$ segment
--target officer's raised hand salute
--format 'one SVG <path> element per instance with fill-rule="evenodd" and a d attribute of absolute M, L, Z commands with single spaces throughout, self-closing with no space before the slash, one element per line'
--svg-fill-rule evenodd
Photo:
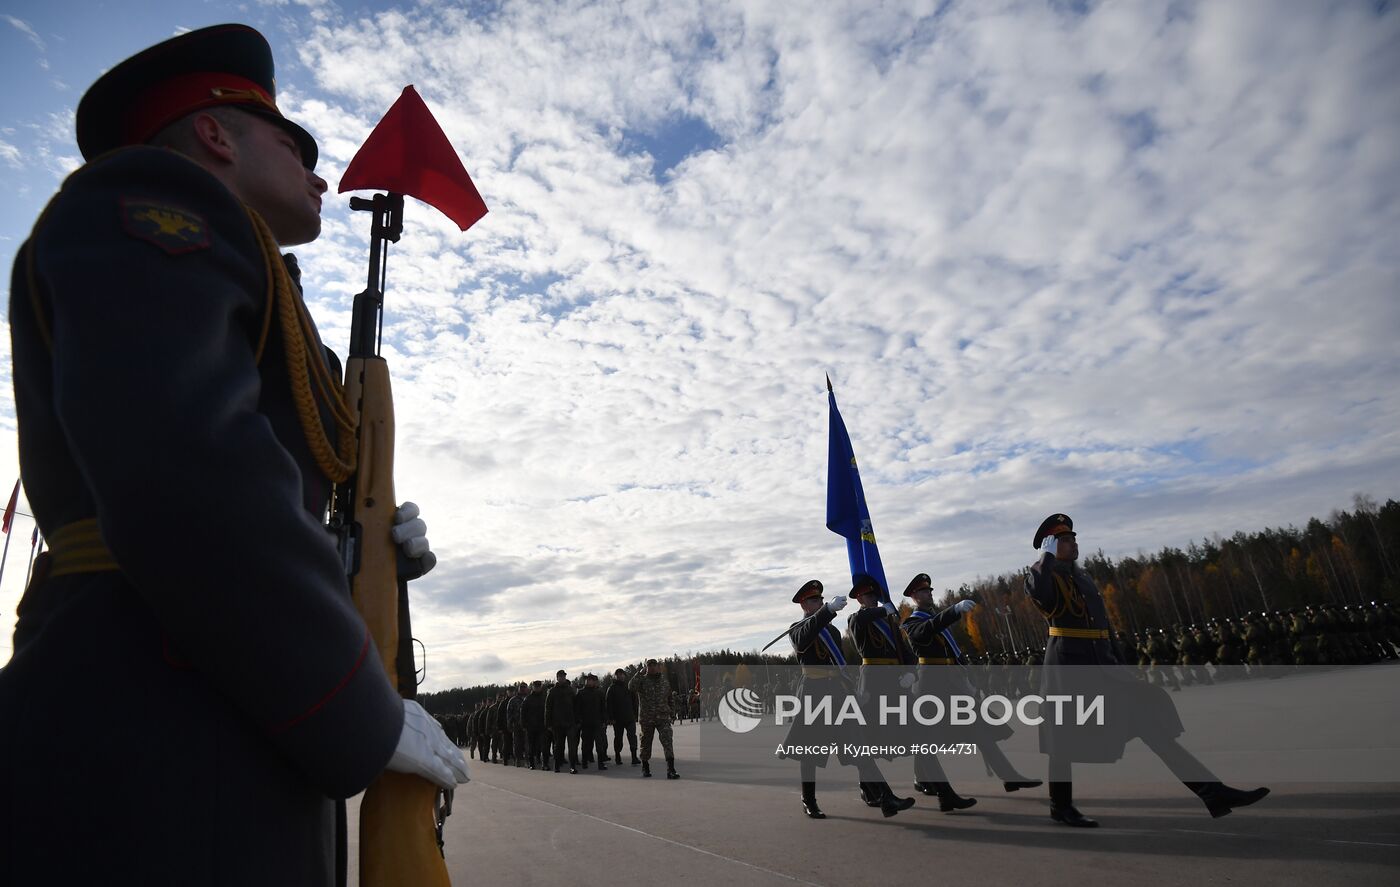
<path fill-rule="evenodd" d="M 227 24 L 182 34 L 114 66 L 86 93 L 77 110 L 77 141 L 86 164 L 67 179 L 16 256 L 9 311 L 21 471 L 37 522 L 52 548 L 37 561 L 20 607 L 12 661 L 0 672 L 0 722 L 24 727 L 0 732 L 0 877 L 18 883 L 54 883 L 54 859 L 71 883 L 329 883 L 334 875 L 334 800 L 359 793 L 387 766 L 413 769 L 446 786 L 466 779 L 465 766 L 434 720 L 395 693 L 350 595 L 344 564 L 322 522 L 332 484 L 345 479 L 354 436 L 335 370 L 300 294 L 297 266 L 279 248 L 316 239 L 326 182 L 315 173 L 317 143 L 277 108 L 270 47 L 258 32 Z M 72 817 L 70 801 L 97 785 L 121 803 L 121 817 Z M 411 525 L 399 533 L 420 565 L 430 557 L 423 531 Z M 93 719 L 116 726 L 94 745 L 86 727 Z M 85 706 L 65 705 L 75 686 L 84 689 Z"/>

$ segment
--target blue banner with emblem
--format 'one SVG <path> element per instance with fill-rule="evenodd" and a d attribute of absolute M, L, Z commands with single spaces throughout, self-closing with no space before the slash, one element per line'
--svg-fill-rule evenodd
<path fill-rule="evenodd" d="M 869 512 L 850 438 L 838 408 L 828 376 L 829 410 L 829 440 L 826 527 L 845 538 L 852 578 L 861 573 L 869 575 L 881 585 L 881 600 L 890 601 L 889 588 L 877 547 Z"/>

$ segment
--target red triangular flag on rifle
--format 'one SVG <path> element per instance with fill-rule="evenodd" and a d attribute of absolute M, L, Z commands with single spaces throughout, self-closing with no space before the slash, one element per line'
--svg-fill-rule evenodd
<path fill-rule="evenodd" d="M 18 478 L 3 514 L 3 519 L 0 523 L 0 530 L 7 535 L 10 531 L 13 519 L 16 512 L 17 504 L 17 499 L 20 487 L 20 481 Z"/>
<path fill-rule="evenodd" d="M 448 139 L 413 86 L 409 85 L 377 125 L 350 163 L 341 179 L 338 191 L 374 189 L 410 195 L 440 210 L 465 231 L 489 211 Z"/>

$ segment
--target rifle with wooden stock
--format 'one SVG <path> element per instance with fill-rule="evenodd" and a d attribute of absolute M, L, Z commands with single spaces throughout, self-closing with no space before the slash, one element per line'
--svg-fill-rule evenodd
<path fill-rule="evenodd" d="M 487 213 L 486 207 L 448 140 L 413 87 L 409 85 L 372 132 L 343 174 L 338 191 L 379 188 L 389 192 L 350 200 L 350 209 L 373 213 L 367 288 L 354 298 L 350 346 L 345 367 L 345 397 L 355 420 L 357 457 L 355 473 L 335 490 L 330 523 L 338 534 L 355 604 L 368 625 L 380 659 L 401 697 L 414 699 L 418 680 L 414 662 L 407 583 L 422 573 L 417 563 L 404 555 L 391 536 L 397 504 L 394 486 L 394 408 L 388 367 L 380 353 L 388 244 L 401 238 L 405 194 L 414 196 L 442 211 L 464 231 Z M 419 776 L 386 770 L 367 788 L 360 807 L 360 884 L 364 887 L 443 887 L 450 884 L 443 852 L 442 825 L 451 808 L 452 793 Z"/>

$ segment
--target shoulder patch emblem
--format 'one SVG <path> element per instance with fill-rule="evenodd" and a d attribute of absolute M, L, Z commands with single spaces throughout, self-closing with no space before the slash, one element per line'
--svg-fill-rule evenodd
<path fill-rule="evenodd" d="M 124 198 L 122 202 L 123 227 L 127 234 L 155 245 L 169 254 L 176 255 L 210 247 L 208 226 L 201 217 L 174 206 Z"/>

